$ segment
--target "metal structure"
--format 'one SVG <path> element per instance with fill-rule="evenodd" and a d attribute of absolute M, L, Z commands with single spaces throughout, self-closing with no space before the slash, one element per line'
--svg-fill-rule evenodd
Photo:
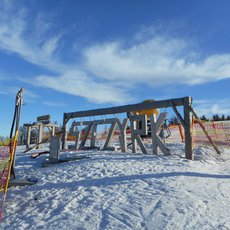
<path fill-rule="evenodd" d="M 58 126 L 57 124 L 54 124 L 50 122 L 50 115 L 45 115 L 37 117 L 37 122 L 33 122 L 32 124 L 24 124 L 23 126 L 27 128 L 27 132 L 26 145 L 28 149 L 30 145 L 31 133 L 31 132 L 33 129 L 37 129 L 38 130 L 37 143 L 38 143 L 42 142 L 43 136 L 43 132 L 44 128 L 48 128 L 50 130 L 51 134 L 51 136 L 54 136 L 55 134 L 55 128 L 59 127 Z M 38 147 L 39 149 L 39 144 Z"/>
<path fill-rule="evenodd" d="M 62 138 L 62 149 L 66 149 L 67 133 L 67 124 L 70 119 L 86 117 L 101 116 L 111 114 L 128 113 L 137 111 L 141 110 L 145 110 L 165 108 L 171 107 L 182 125 L 184 129 L 185 137 L 185 158 L 193 160 L 192 144 L 190 128 L 191 119 L 190 110 L 192 103 L 192 97 L 184 97 L 182 98 L 171 99 L 151 102 L 140 103 L 114 107 L 98 109 L 83 111 L 64 113 L 63 117 Z M 137 143 L 139 145 L 143 153 L 147 153 L 144 147 L 140 136 L 141 132 L 146 132 L 145 126 L 141 130 L 137 130 L 136 125 L 139 120 L 143 119 L 144 124 L 146 120 L 146 115 L 135 115 L 127 118 L 122 123 L 116 119 L 114 120 L 109 119 L 85 122 L 84 125 L 87 125 L 87 133 L 92 129 L 92 133 L 96 132 L 96 128 L 98 123 L 102 122 L 111 124 L 116 123 L 119 125 L 121 130 L 123 134 L 121 143 L 122 151 L 126 151 L 126 139 L 124 130 L 126 129 L 128 120 L 130 121 L 131 127 L 132 151 L 135 152 Z M 158 120 L 154 114 L 150 116 L 151 124 L 152 135 L 153 149 L 153 153 L 157 154 L 158 146 L 162 151 L 166 155 L 170 154 L 169 150 L 166 147 L 160 140 L 159 136 L 157 134 L 159 128 L 164 121 L 165 115 L 160 113 Z M 106 141 L 109 142 L 109 139 L 112 134 L 114 129 L 113 126 L 115 125 L 111 125 L 110 132 L 108 136 Z M 177 108 L 179 106 L 183 106 L 183 115 L 181 115 Z M 92 147 L 95 140 L 94 139 L 94 135 L 92 135 L 91 140 Z M 86 133 L 82 141 L 83 145 L 87 137 Z M 107 144 L 105 147 L 109 145 Z"/>

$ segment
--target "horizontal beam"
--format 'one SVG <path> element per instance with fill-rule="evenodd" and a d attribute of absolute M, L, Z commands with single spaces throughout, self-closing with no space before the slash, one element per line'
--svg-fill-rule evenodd
<path fill-rule="evenodd" d="M 91 121 L 87 121 L 75 122 L 71 125 L 76 126 L 80 126 L 92 124 L 96 125 L 105 124 L 110 124 L 116 122 L 120 121 L 119 120 L 118 118 L 110 118 L 112 119 L 97 120 Z"/>
<path fill-rule="evenodd" d="M 59 125 L 55 124 L 45 124 L 40 123 L 36 124 L 32 125 L 34 124 L 23 124 L 23 127 L 27 127 L 34 128 L 45 127 L 43 128 L 48 127 L 46 128 L 51 127 L 59 127 Z"/>
<path fill-rule="evenodd" d="M 48 113 L 48 115 L 39 116 L 37 117 L 37 121 L 48 121 L 52 118 L 51 117 Z"/>
<path fill-rule="evenodd" d="M 64 113 L 64 119 L 79 118 L 81 117 L 96 116 L 111 114 L 123 113 L 132 112 L 140 110 L 144 110 L 160 108 L 164 108 L 171 107 L 173 101 L 174 106 L 180 106 L 184 105 L 184 100 L 187 99 L 192 100 L 191 97 L 184 97 L 182 98 L 181 98 L 165 100 L 151 102 L 147 102 L 135 104 L 133 104 L 121 106 L 107 108 L 95 109 L 91 110 L 74 112 Z"/>

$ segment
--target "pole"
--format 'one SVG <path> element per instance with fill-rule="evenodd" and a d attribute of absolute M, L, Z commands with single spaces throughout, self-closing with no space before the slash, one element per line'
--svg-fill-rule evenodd
<path fill-rule="evenodd" d="M 191 121 L 190 114 L 190 107 L 192 103 L 192 101 L 191 97 L 185 97 L 184 100 L 184 123 L 185 141 L 185 155 L 186 159 L 194 160 L 194 158 L 192 148 L 192 143 L 191 132 L 190 125 Z"/>

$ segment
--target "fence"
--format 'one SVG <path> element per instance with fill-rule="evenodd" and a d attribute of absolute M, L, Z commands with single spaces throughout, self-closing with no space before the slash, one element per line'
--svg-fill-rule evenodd
<path fill-rule="evenodd" d="M 8 178 L 9 174 L 10 166 L 10 161 L 13 156 L 10 155 L 12 155 L 12 151 L 14 143 L 14 138 L 10 139 L 7 139 L 3 141 L 0 142 L 0 192 L 4 191 L 6 188 Z"/>
<path fill-rule="evenodd" d="M 230 147 L 230 121 L 220 121 L 216 122 L 202 122 L 210 137 L 211 137 L 215 144 L 219 146 Z M 193 123 L 191 129 L 193 146 L 206 145 L 211 145 L 211 143 L 210 142 L 198 123 Z M 169 138 L 167 138 L 166 142 L 170 143 L 183 142 L 181 138 L 181 136 L 180 129 L 178 125 L 170 125 L 169 128 L 171 135 Z"/>
<path fill-rule="evenodd" d="M 220 121 L 216 122 L 203 122 L 203 124 L 208 133 L 213 140 L 216 145 L 230 147 L 230 121 Z M 209 145 L 210 143 L 200 127 L 199 124 L 195 123 L 194 122 L 192 129 L 192 134 L 193 144 L 196 145 Z"/>
<path fill-rule="evenodd" d="M 0 213 L 0 223 L 1 221 L 4 208 L 4 204 L 5 202 L 9 179 L 14 157 L 15 147 L 16 149 L 18 133 L 16 133 L 16 136 L 12 138 L 2 142 L 0 142 L 0 200 L 1 204 Z"/>

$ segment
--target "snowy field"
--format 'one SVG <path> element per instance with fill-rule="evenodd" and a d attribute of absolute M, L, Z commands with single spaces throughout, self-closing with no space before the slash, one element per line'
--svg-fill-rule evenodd
<path fill-rule="evenodd" d="M 86 229 L 90 230 L 99 229 L 215 229 L 230 229 L 230 149 L 222 149 L 222 156 L 217 156 L 211 148 L 203 147 L 198 147 L 194 150 L 196 161 L 184 160 L 184 145 L 179 143 L 169 145 L 173 155 L 168 157 L 164 156 L 123 153 L 91 151 L 81 151 L 62 154 L 85 155 L 91 158 L 46 167 L 42 167 L 42 163 L 48 155 L 42 155 L 35 159 L 30 158 L 31 153 L 22 154 L 19 150 L 17 154 L 16 167 L 17 178 L 37 178 L 38 182 L 32 186 L 9 188 L 1 229 Z"/>

